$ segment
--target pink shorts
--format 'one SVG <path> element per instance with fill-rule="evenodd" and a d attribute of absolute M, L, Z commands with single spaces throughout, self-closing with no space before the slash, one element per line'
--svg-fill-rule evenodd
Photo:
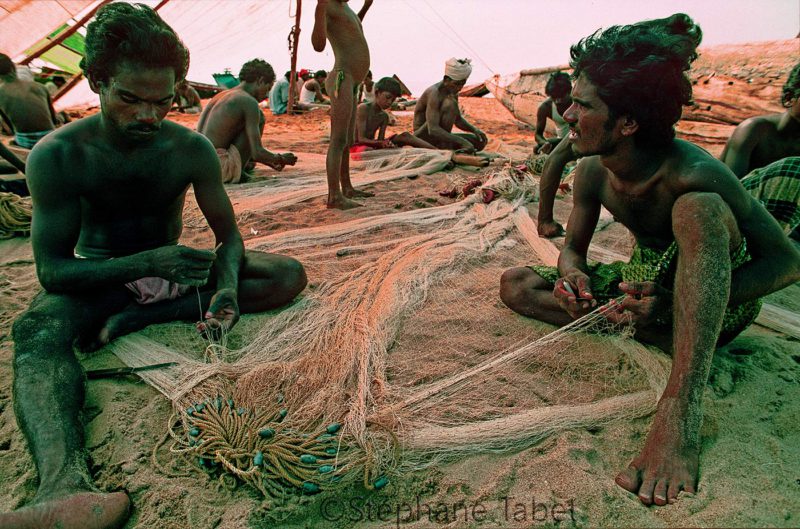
<path fill-rule="evenodd" d="M 184 295 L 189 291 L 191 285 L 186 285 L 175 283 L 159 277 L 146 277 L 124 284 L 134 295 L 134 301 L 141 305 L 156 303 L 162 301 L 175 299 Z"/>

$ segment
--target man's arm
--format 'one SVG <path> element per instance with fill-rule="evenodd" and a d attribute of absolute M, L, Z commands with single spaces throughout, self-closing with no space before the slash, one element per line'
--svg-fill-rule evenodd
<path fill-rule="evenodd" d="M 361 9 L 358 13 L 358 17 L 362 22 L 373 1 L 374 0 L 365 0 L 364 4 Z"/>
<path fill-rule="evenodd" d="M 482 141 L 486 142 L 487 138 L 484 132 L 470 123 L 464 118 L 459 109 L 457 118 L 454 124 L 461 130 L 472 133 L 479 137 Z"/>
<path fill-rule="evenodd" d="M 544 135 L 547 120 L 551 112 L 550 101 L 549 99 L 542 102 L 537 109 L 537 116 L 535 134 L 535 139 L 537 144 L 540 148 L 540 152 L 544 154 L 551 150 L 546 147 L 549 143 L 547 139 Z M 548 150 L 541 150 L 541 146 Z"/>
<path fill-rule="evenodd" d="M 369 108 L 367 104 L 361 104 L 357 107 L 356 120 L 356 141 L 361 144 L 376 148 L 381 148 L 384 142 L 374 139 L 374 130 L 371 135 L 368 130 L 369 118 Z"/>
<path fill-rule="evenodd" d="M 288 164 L 293 165 L 289 160 L 280 154 L 270 152 L 262 146 L 261 141 L 260 126 L 261 110 L 254 98 L 250 97 L 242 97 L 236 102 L 243 113 L 245 124 L 245 132 L 251 151 L 253 160 L 260 163 L 273 166 L 274 165 L 280 166 Z"/>
<path fill-rule="evenodd" d="M 25 173 L 26 164 L 11 151 L 0 141 L 0 156 L 7 161 L 19 171 L 22 173 Z"/>
<path fill-rule="evenodd" d="M 770 125 L 759 118 L 752 118 L 743 122 L 737 126 L 727 143 L 720 159 L 725 163 L 738 178 L 744 177 L 749 171 L 751 155 L 760 138 L 764 128 Z"/>
<path fill-rule="evenodd" d="M 317 0 L 317 5 L 315 11 L 315 21 L 311 38 L 314 51 L 321 52 L 325 49 L 327 37 L 327 10 L 328 0 Z"/>
<path fill-rule="evenodd" d="M 575 159 L 570 142 L 565 137 L 556 147 L 545 162 L 540 180 L 540 192 L 537 222 L 537 229 L 540 236 L 553 237 L 563 234 L 563 227 L 554 221 L 553 214 L 553 208 L 556 194 L 561 181 L 562 174 L 567 163 Z"/>
<path fill-rule="evenodd" d="M 437 140 L 454 142 L 461 145 L 461 148 L 474 151 L 474 147 L 468 140 L 446 131 L 441 127 L 441 115 L 440 111 L 441 101 L 441 97 L 438 90 L 433 90 L 429 93 L 425 111 L 426 119 L 425 127 L 427 127 L 428 134 Z"/>
<path fill-rule="evenodd" d="M 752 259 L 732 273 L 729 305 L 734 306 L 744 302 L 756 299 L 792 284 L 800 280 L 800 253 L 783 232 L 777 222 L 761 203 L 749 194 L 735 177 L 723 168 L 707 167 L 700 167 L 697 175 L 692 177 L 698 191 L 713 192 L 719 194 L 731 209 L 738 223 L 739 228 L 747 243 L 748 250 Z"/>
<path fill-rule="evenodd" d="M 43 287 L 50 292 L 73 293 L 85 293 L 109 286 L 116 286 L 148 276 L 156 276 L 180 283 L 201 286 L 207 281 L 209 269 L 214 259 L 213 253 L 176 246 L 164 247 L 114 259 L 102 260 L 77 259 L 73 253 L 81 228 L 80 178 L 69 171 L 74 157 L 69 155 L 68 147 L 58 140 L 48 139 L 38 144 L 32 151 L 27 164 L 27 178 L 34 204 L 31 238 L 38 279 Z"/>

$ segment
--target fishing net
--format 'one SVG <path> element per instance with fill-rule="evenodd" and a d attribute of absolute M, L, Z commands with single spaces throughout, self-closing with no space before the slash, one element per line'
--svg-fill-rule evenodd
<path fill-rule="evenodd" d="M 175 360 L 179 365 L 165 370 L 141 372 L 141 376 L 165 394 L 176 406 L 165 446 L 195 466 L 218 477 L 248 482 L 270 497 L 291 489 L 309 493 L 358 481 L 368 488 L 382 488 L 393 474 L 470 454 L 522 449 L 555 432 L 653 412 L 668 373 L 668 360 L 629 339 L 627 329 L 613 327 L 594 313 L 560 330 L 511 313 L 496 295 L 502 270 L 525 263 L 553 264 L 559 254 L 551 242 L 539 239 L 525 205 L 535 199 L 536 179 L 508 165 L 454 204 L 353 220 L 343 223 L 273 234 L 248 241 L 248 248 L 290 255 L 302 261 L 312 282 L 297 302 L 279 311 L 244 317 L 232 333 L 209 344 L 186 326 L 170 325 L 168 334 L 152 328 L 114 341 L 114 352 L 131 366 Z M 283 204 L 281 194 L 263 191 L 271 204 Z M 383 167 L 396 167 L 395 161 L 382 160 Z"/>

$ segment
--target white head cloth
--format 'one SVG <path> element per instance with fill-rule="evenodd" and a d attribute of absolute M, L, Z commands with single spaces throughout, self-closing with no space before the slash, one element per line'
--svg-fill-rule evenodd
<path fill-rule="evenodd" d="M 451 58 L 446 61 L 445 70 L 445 75 L 456 81 L 466 80 L 472 72 L 471 59 L 461 59 Z"/>

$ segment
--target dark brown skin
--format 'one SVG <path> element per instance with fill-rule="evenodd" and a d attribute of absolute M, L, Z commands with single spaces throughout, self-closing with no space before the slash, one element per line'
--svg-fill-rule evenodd
<path fill-rule="evenodd" d="M 566 138 L 561 140 L 545 162 L 540 180 L 540 188 L 539 205 L 537 219 L 537 231 L 540 236 L 550 238 L 563 235 L 564 229 L 553 217 L 553 208 L 555 199 L 564 169 L 567 163 L 576 159 L 570 143 Z"/>
<path fill-rule="evenodd" d="M 553 286 L 528 268 L 506 270 L 501 281 L 502 300 L 517 312 L 562 326 L 596 308 L 587 271 L 586 254 L 603 205 L 632 232 L 639 244 L 665 249 L 675 240 L 678 245 L 678 261 L 674 295 L 681 303 L 672 304 L 673 294 L 651 282 L 620 284 L 623 302 L 607 306 L 603 311 L 610 321 L 632 321 L 638 337 L 657 343 L 673 354 L 672 370 L 642 452 L 615 480 L 623 488 L 638 495 L 642 503 L 662 505 L 676 501 L 679 491 L 695 492 L 697 485 L 703 395 L 725 308 L 766 295 L 800 280 L 800 255 L 765 208 L 744 190 L 730 170 L 703 150 L 687 142 L 675 140 L 665 147 L 646 149 L 633 142 L 639 125 L 628 116 L 617 117 L 608 129 L 609 110 L 587 78 L 580 76 L 573 90 L 574 103 L 565 115 L 573 130 L 569 137 L 575 155 L 586 156 L 577 166 L 573 209 L 558 267 L 562 276 Z M 732 272 L 729 253 L 741 243 L 746 236 L 752 260 Z M 653 323 L 658 314 L 673 310 L 674 328 L 661 330 Z"/>
<path fill-rule="evenodd" d="M 75 122 L 56 131 L 36 145 L 28 159 L 27 175 L 35 205 L 31 238 L 39 279 L 44 289 L 13 325 L 15 347 L 13 392 L 15 412 L 39 473 L 39 488 L 30 506 L 0 517 L 0 527 L 58 527 L 72 529 L 119 527 L 126 519 L 130 501 L 124 493 L 105 494 L 96 490 L 87 467 L 80 414 L 84 399 L 84 373 L 72 350 L 76 342 L 92 348 L 150 324 L 178 320 L 202 321 L 204 326 L 232 328 L 242 311 L 258 311 L 284 304 L 304 288 L 306 280 L 302 265 L 287 257 L 245 251 L 220 175 L 219 163 L 211 143 L 199 134 L 164 119 L 174 97 L 175 74 L 173 70 L 120 63 L 106 82 L 89 81 L 100 96 L 101 113 Z M 123 284 L 149 275 L 198 287 L 203 313 L 199 313 L 197 295 L 145 305 L 135 304 Z M 181 214 L 186 192 L 190 186 L 220 246 L 216 252 L 176 245 L 182 226 Z M 75 258 L 74 249 L 89 259 Z"/>
<path fill-rule="evenodd" d="M 370 61 L 369 49 L 363 32 L 361 22 L 372 4 L 372 0 L 365 0 L 364 5 L 357 15 L 349 8 L 347 0 L 318 0 L 315 12 L 315 23 L 312 33 L 312 45 L 318 53 L 324 50 L 327 38 L 331 43 L 335 58 L 334 68 L 326 80 L 326 89 L 331 102 L 331 136 L 326 161 L 328 192 L 326 203 L 327 208 L 348 209 L 362 205 L 351 198 L 374 196 L 374 194 L 354 189 L 350 179 L 349 168 L 349 149 L 355 138 L 356 106 L 354 88 L 363 81 L 369 69 Z M 336 88 L 336 79 L 339 71 L 344 72 L 344 78 L 339 88 Z"/>
<path fill-rule="evenodd" d="M 441 149 L 448 149 L 460 152 L 471 153 L 482 150 L 488 142 L 486 135 L 479 129 L 468 122 L 461 114 L 458 102 L 458 94 L 465 84 L 467 80 L 455 81 L 446 76 L 443 80 L 426 89 L 418 100 L 414 112 L 414 135 L 423 140 Z M 453 126 L 468 133 L 465 134 L 452 133 Z"/>
<path fill-rule="evenodd" d="M 356 142 L 377 149 L 393 148 L 402 146 L 435 149 L 433 145 L 418 138 L 407 132 L 395 134 L 390 141 L 384 138 L 389 119 L 388 115 L 385 110 L 391 108 L 397 96 L 387 91 L 377 91 L 374 103 L 363 103 L 358 106 L 356 118 Z"/>
<path fill-rule="evenodd" d="M 175 102 L 178 111 L 183 112 L 188 108 L 194 107 L 198 107 L 202 108 L 202 103 L 198 92 L 190 85 L 185 81 L 178 84 L 176 88 L 176 93 Z M 185 100 L 182 103 L 181 99 Z"/>
<path fill-rule="evenodd" d="M 753 170 L 767 165 L 780 159 L 792 156 L 800 156 L 800 98 L 795 98 L 784 113 L 753 117 L 746 120 L 737 126 L 726 145 L 720 158 L 740 179 Z"/>
<path fill-rule="evenodd" d="M 564 96 L 556 99 L 549 97 L 542 102 L 537 110 L 537 120 L 535 133 L 535 137 L 537 144 L 537 153 L 542 154 L 550 153 L 556 145 L 560 142 L 561 138 L 557 137 L 553 138 L 546 138 L 544 135 L 546 127 L 547 119 L 552 119 L 552 105 L 555 104 L 559 114 L 563 116 L 564 112 L 572 105 L 571 95 L 567 94 Z"/>
<path fill-rule="evenodd" d="M 286 165 L 295 165 L 297 158 L 293 153 L 272 153 L 263 147 L 261 141 L 265 120 L 258 102 L 263 100 L 269 92 L 273 83 L 260 79 L 255 82 L 243 82 L 234 88 L 221 92 L 209 101 L 198 120 L 197 130 L 209 139 L 215 148 L 228 149 L 232 143 L 237 147 L 241 157 L 243 167 L 251 161 L 265 164 L 279 171 Z"/>
<path fill-rule="evenodd" d="M 16 132 L 39 132 L 55 129 L 56 114 L 52 106 L 49 93 L 45 87 L 39 83 L 17 79 L 15 72 L 6 76 L 0 77 L 0 112 L 5 120 L 10 122 Z"/>

